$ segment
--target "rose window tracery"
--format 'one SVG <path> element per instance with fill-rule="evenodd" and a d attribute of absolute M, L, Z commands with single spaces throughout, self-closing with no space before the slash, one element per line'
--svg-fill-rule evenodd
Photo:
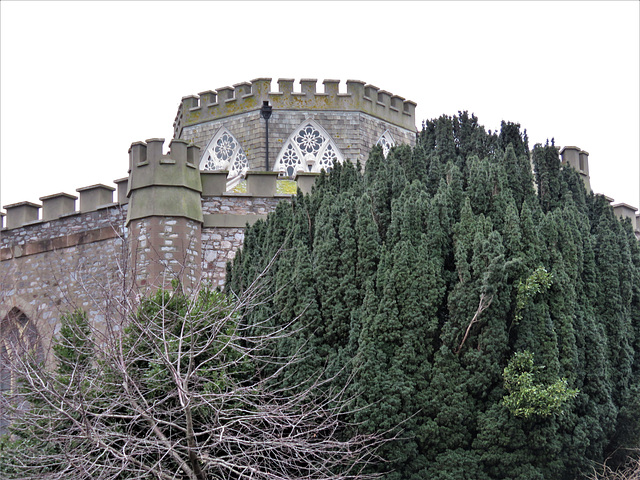
<path fill-rule="evenodd" d="M 383 156 L 386 158 L 391 148 L 396 145 L 395 141 L 387 129 L 379 139 L 376 144 L 381 146 L 383 151 Z"/>
<path fill-rule="evenodd" d="M 249 165 L 248 160 L 243 150 L 241 149 L 236 155 L 235 160 L 231 166 L 229 174 L 229 178 L 234 178 L 240 176 L 244 176 L 249 169 Z"/>
<path fill-rule="evenodd" d="M 233 154 L 236 148 L 236 143 L 233 138 L 228 132 L 224 132 L 221 138 L 216 141 L 216 145 L 214 150 L 216 157 L 222 160 L 229 160 Z"/>
<path fill-rule="evenodd" d="M 319 131 L 310 124 L 299 131 L 295 138 L 295 139 L 299 146 L 302 153 L 306 154 L 310 153 L 315 155 L 318 151 L 325 140 L 325 139 Z"/>
<path fill-rule="evenodd" d="M 309 120 L 305 122 L 294 131 L 285 144 L 277 158 L 274 170 L 280 171 L 283 176 L 293 177 L 299 172 L 319 172 L 323 169 L 328 172 L 335 164 L 344 161 L 341 153 L 324 129 L 313 121 Z"/>
<path fill-rule="evenodd" d="M 229 170 L 227 186 L 227 190 L 233 188 L 244 176 L 249 168 L 248 160 L 244 151 L 237 140 L 227 129 L 222 127 L 212 139 L 204 152 L 200 162 L 200 170 Z"/>

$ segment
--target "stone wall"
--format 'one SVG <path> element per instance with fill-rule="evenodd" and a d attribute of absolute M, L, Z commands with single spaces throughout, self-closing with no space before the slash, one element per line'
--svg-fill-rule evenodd
<path fill-rule="evenodd" d="M 0 234 L 0 261 L 53 250 L 84 243 L 89 243 L 123 234 L 124 219 L 126 219 L 127 205 L 115 205 L 84 213 L 76 212 L 48 221 L 35 221 L 17 228 L 3 230 Z"/>
<path fill-rule="evenodd" d="M 224 286 L 225 282 L 227 262 L 232 261 L 235 257 L 238 250 L 242 247 L 244 240 L 245 228 L 239 227 L 228 228 L 226 227 L 215 227 L 211 228 L 204 228 L 202 232 L 202 282 L 205 284 L 215 288 Z"/>
<path fill-rule="evenodd" d="M 224 194 L 221 196 L 207 196 L 202 198 L 202 205 L 203 215 L 214 214 L 245 215 L 265 215 L 275 210 L 278 203 L 283 199 L 290 199 L 292 195 L 280 195 L 272 197 L 258 197 L 247 194 Z"/>
<path fill-rule="evenodd" d="M 134 276 L 136 285 L 143 293 L 158 288 L 171 288 L 172 280 L 177 280 L 185 287 L 190 290 L 199 285 L 201 272 L 200 259 L 202 255 L 201 242 L 201 223 L 182 217 L 161 217 L 153 216 L 131 222 L 130 227 L 131 262 L 134 267 Z"/>
<path fill-rule="evenodd" d="M 36 325 L 46 353 L 51 338 L 58 331 L 61 314 L 79 308 L 86 311 L 97 325 L 104 324 L 108 310 L 121 302 L 126 289 L 122 274 L 127 268 L 127 231 L 123 228 L 126 207 L 117 206 L 87 213 L 70 215 L 54 221 L 38 222 L 15 229 L 2 231 L 0 238 L 2 256 L 0 260 L 0 320 L 13 308 L 19 308 Z"/>
<path fill-rule="evenodd" d="M 224 285 L 227 262 L 233 259 L 243 244 L 245 227 L 272 212 L 280 201 L 288 201 L 292 195 L 279 195 L 268 197 L 228 193 L 223 195 L 202 197 L 204 224 L 180 217 L 149 217 L 131 222 L 130 228 L 125 227 L 129 204 L 115 204 L 85 213 L 75 212 L 48 221 L 36 220 L 16 228 L 2 230 L 0 234 L 0 321 L 14 307 L 24 312 L 35 325 L 48 347 L 50 339 L 58 331 L 61 314 L 81 307 L 98 324 L 104 323 L 109 310 L 158 286 L 170 287 L 171 279 L 177 276 L 188 287 L 204 282 L 214 287 Z"/>
<path fill-rule="evenodd" d="M 269 146 L 270 168 L 273 169 L 277 158 L 289 137 L 304 121 L 313 120 L 325 129 L 340 150 L 344 158 L 355 163 L 359 161 L 364 165 L 371 149 L 376 143 L 384 132 L 388 130 L 398 144 L 404 143 L 415 145 L 415 132 L 389 123 L 362 112 L 274 110 L 269 122 Z M 258 111 L 253 111 L 182 128 L 181 139 L 193 142 L 200 147 L 203 154 L 211 140 L 221 127 L 225 127 L 238 141 L 246 154 L 251 170 L 263 170 L 265 165 L 265 120 L 261 119 Z"/>
<path fill-rule="evenodd" d="M 226 264 L 235 258 L 236 252 L 242 247 L 244 240 L 245 224 L 255 222 L 274 210 L 280 201 L 290 201 L 291 195 L 280 195 L 273 197 L 256 197 L 245 194 L 223 194 L 225 195 L 203 197 L 203 212 L 205 223 L 202 232 L 202 280 L 213 287 L 224 286 L 226 273 Z"/>

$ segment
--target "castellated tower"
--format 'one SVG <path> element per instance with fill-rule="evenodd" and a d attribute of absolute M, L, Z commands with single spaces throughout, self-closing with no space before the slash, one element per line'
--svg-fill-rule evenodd
<path fill-rule="evenodd" d="M 299 92 L 294 90 L 294 81 L 290 79 L 278 79 L 278 91 L 271 91 L 271 78 L 260 78 L 251 81 L 183 98 L 174 123 L 174 137 L 193 142 L 201 148 L 200 170 L 229 170 L 229 187 L 233 186 L 249 170 L 266 170 L 266 137 L 267 123 L 261 116 L 261 106 L 266 105 L 272 108 L 268 129 L 269 170 L 280 172 L 281 176 L 294 177 L 300 172 L 318 172 L 322 169 L 329 170 L 334 163 L 347 160 L 364 164 L 372 147 L 380 143 L 386 153 L 390 147 L 402 143 L 414 145 L 416 133 L 415 120 L 415 103 L 359 80 L 346 80 L 346 93 L 339 93 L 339 80 L 323 80 L 323 92 L 318 91 L 317 79 L 301 79 Z"/>
<path fill-rule="evenodd" d="M 129 205 L 125 226 L 130 230 L 131 261 L 135 267 L 134 274 L 138 287 L 160 287 L 169 288 L 172 280 L 176 279 L 187 288 L 194 287 L 200 281 L 201 231 L 203 220 L 201 205 L 202 184 L 196 161 L 199 156 L 199 148 L 182 140 L 171 140 L 169 154 L 163 155 L 164 139 L 153 138 L 146 141 L 133 143 L 129 151 L 129 179 L 127 193 Z"/>

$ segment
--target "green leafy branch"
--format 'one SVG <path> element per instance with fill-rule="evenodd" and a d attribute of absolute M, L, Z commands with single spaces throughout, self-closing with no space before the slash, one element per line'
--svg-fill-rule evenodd
<path fill-rule="evenodd" d="M 547 271 L 545 267 L 540 266 L 530 275 L 524 283 L 519 281 L 516 302 L 516 308 L 514 318 L 514 324 L 519 323 L 522 319 L 522 314 L 526 306 L 530 304 L 534 297 L 544 291 L 548 290 L 551 286 L 553 282 L 553 274 Z"/>
<path fill-rule="evenodd" d="M 534 366 L 533 353 L 527 351 L 515 353 L 503 373 L 504 385 L 509 394 L 503 398 L 502 402 L 514 416 L 528 418 L 535 415 L 544 417 L 556 414 L 562 414 L 567 405 L 568 401 L 576 397 L 579 391 L 575 389 L 570 389 L 566 378 L 562 378 L 548 385 L 536 382 L 536 374 L 545 366 Z"/>

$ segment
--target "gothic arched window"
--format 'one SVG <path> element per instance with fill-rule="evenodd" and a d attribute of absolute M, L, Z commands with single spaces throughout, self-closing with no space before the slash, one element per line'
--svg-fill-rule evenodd
<path fill-rule="evenodd" d="M 323 169 L 328 172 L 336 163 L 343 163 L 343 157 L 336 145 L 325 130 L 311 119 L 302 123 L 290 136 L 278 156 L 274 167 L 274 171 L 280 171 L 283 176 L 293 177 L 298 172 L 319 172 Z"/>
<path fill-rule="evenodd" d="M 387 129 L 380 137 L 375 145 L 380 145 L 382 148 L 384 157 L 386 158 L 391 148 L 396 145 L 395 141 L 391 135 Z"/>
<path fill-rule="evenodd" d="M 235 137 L 223 126 L 211 140 L 204 152 L 199 165 L 200 170 L 229 170 L 227 187 L 230 188 L 240 181 L 247 171 L 249 167 L 248 160 L 243 149 Z"/>
<path fill-rule="evenodd" d="M 13 402 L 17 393 L 17 377 L 16 372 L 19 368 L 20 359 L 31 359 L 42 360 L 43 353 L 36 327 L 23 312 L 14 307 L 0 322 L 0 395 L 3 399 L 0 403 L 0 434 L 4 432 L 8 424 L 4 410 L 6 401 Z"/>

